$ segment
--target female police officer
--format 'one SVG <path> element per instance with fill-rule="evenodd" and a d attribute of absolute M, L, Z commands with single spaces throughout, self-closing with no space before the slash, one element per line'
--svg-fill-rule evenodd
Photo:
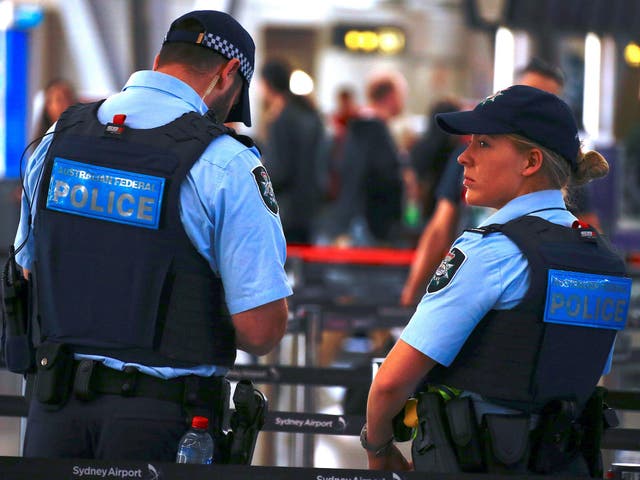
<path fill-rule="evenodd" d="M 469 145 L 458 160 L 463 166 L 467 203 L 499 209 L 479 227 L 462 233 L 436 271 L 417 310 L 375 377 L 368 399 L 367 422 L 360 437 L 372 469 L 408 469 L 412 466 L 393 443 L 392 420 L 417 390 L 438 391 L 437 397 L 474 399 L 456 413 L 452 403 L 429 403 L 427 395 L 418 396 L 418 429 L 412 451 L 415 470 L 448 472 L 467 471 L 520 472 L 524 471 L 588 473 L 586 464 L 575 448 L 555 445 L 550 457 L 529 435 L 548 418 L 540 414 L 564 399 L 573 410 L 568 422 L 572 425 L 586 404 L 608 362 L 616 331 L 624 327 L 631 280 L 624 278 L 624 265 L 594 230 L 579 224 L 566 208 L 562 191 L 569 183 L 580 184 L 608 173 L 608 163 L 598 152 L 581 152 L 575 121 L 569 107 L 556 96 L 529 86 L 515 85 L 486 98 L 471 111 L 447 113 L 435 116 L 439 127 L 451 134 L 473 134 Z M 581 443 L 573 436 L 572 446 Z M 476 417 L 470 424 L 464 420 Z"/>

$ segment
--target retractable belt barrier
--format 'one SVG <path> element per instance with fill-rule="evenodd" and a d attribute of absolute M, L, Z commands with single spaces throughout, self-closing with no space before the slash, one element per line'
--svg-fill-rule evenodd
<path fill-rule="evenodd" d="M 110 461 L 63 459 L 29 459 L 18 457 L 0 457 L 0 471 L 3 479 L 14 480 L 27 478 L 31 480 L 91 480 L 95 479 L 116 480 L 142 479 L 151 480 L 168 480 L 189 478 L 191 480 L 209 480 L 213 478 L 223 478 L 227 480 L 244 480 L 248 478 L 255 480 L 423 480 L 428 477 L 422 472 L 405 472 L 377 471 L 356 469 L 282 467 L 247 466 L 214 464 L 206 465 L 177 464 L 158 462 Z M 478 474 L 450 474 L 428 473 L 429 480 L 497 480 L 504 479 L 504 475 Z M 533 477 L 515 475 L 508 478 L 524 480 Z M 569 480 L 574 477 L 562 477 Z"/>
<path fill-rule="evenodd" d="M 353 436 L 358 436 L 365 421 L 365 416 L 349 415 L 335 415 L 294 412 L 268 411 L 262 431 L 282 432 L 308 434 L 319 434 Z M 640 451 L 640 429 L 618 428 L 613 428 L 605 431 L 602 445 L 603 449 Z M 632 391 L 609 391 L 606 400 L 611 408 L 640 411 L 640 392 Z M 28 408 L 25 398 L 21 396 L 0 395 L 0 416 L 26 417 Z M 263 369 L 251 367 L 257 375 L 248 375 L 252 372 L 247 368 L 240 371 L 233 370 L 230 376 L 239 379 L 250 379 L 257 383 L 280 383 L 283 378 L 290 384 L 291 378 L 276 375 L 265 381 L 265 376 L 259 372 Z M 297 370 L 329 370 L 333 369 L 311 369 L 300 368 Z M 343 378 L 343 371 L 333 379 Z M 266 367 L 278 370 L 282 367 Z"/>
<path fill-rule="evenodd" d="M 250 380 L 256 383 L 289 384 L 301 384 L 311 386 L 371 386 L 371 377 L 367 375 L 354 375 L 353 369 L 347 368 L 331 368 L 257 365 L 237 365 L 227 374 L 227 378 L 232 381 L 245 380 Z"/>
<path fill-rule="evenodd" d="M 287 251 L 287 262 L 285 267 L 294 285 L 294 294 L 289 300 L 292 305 L 297 306 L 305 304 L 341 305 L 348 304 L 375 306 L 382 303 L 397 304 L 415 252 L 407 249 L 377 248 L 345 248 L 313 246 L 289 245 Z"/>
<path fill-rule="evenodd" d="M 287 247 L 287 258 L 299 260 L 308 263 L 318 263 L 375 265 L 410 266 L 415 254 L 415 250 L 411 249 L 364 247 L 349 248 L 329 246 L 316 246 L 289 244 Z"/>

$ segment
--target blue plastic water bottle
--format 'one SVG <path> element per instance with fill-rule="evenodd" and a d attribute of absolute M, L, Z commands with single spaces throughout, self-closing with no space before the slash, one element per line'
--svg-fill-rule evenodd
<path fill-rule="evenodd" d="M 213 463 L 213 440 L 207 429 L 209 422 L 208 418 L 200 416 L 194 416 L 192 420 L 191 428 L 184 434 L 179 443 L 177 452 L 176 463 L 199 464 L 209 464 Z"/>

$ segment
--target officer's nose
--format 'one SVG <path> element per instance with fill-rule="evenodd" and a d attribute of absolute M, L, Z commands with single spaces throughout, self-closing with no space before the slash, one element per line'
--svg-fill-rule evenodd
<path fill-rule="evenodd" d="M 470 150 L 470 146 L 468 146 L 457 158 L 457 162 L 463 166 L 468 166 L 470 163 L 471 158 L 469 150 Z"/>

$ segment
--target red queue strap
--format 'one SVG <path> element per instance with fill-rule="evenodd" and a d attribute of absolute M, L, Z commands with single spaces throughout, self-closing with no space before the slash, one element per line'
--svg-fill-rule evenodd
<path fill-rule="evenodd" d="M 314 246 L 295 244 L 291 244 L 287 246 L 287 254 L 288 258 L 299 258 L 305 262 L 316 263 L 336 263 L 376 265 L 388 265 L 409 266 L 414 258 L 415 250 L 411 249 L 376 248 L 366 247 L 359 248 L 327 246 Z"/>

